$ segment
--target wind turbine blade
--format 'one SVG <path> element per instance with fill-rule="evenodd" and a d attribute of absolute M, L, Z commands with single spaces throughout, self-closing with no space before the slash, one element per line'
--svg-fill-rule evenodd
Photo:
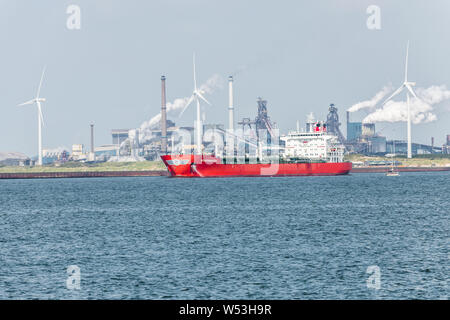
<path fill-rule="evenodd" d="M 39 117 L 41 122 L 44 127 L 45 125 L 44 120 L 41 108 L 40 102 L 37 103 L 39 113 Z"/>
<path fill-rule="evenodd" d="M 29 101 L 28 101 L 21 104 L 18 104 L 18 106 L 30 105 L 34 103 L 34 99 Z"/>
<path fill-rule="evenodd" d="M 405 82 L 407 82 L 408 67 L 408 63 L 409 49 L 409 41 L 408 39 L 407 46 L 406 56 L 405 65 Z"/>
<path fill-rule="evenodd" d="M 36 98 L 39 98 L 41 88 L 43 80 L 44 75 L 46 68 L 46 66 L 44 66 L 41 76 L 41 77 L 38 89 Z"/>
<path fill-rule="evenodd" d="M 419 99 L 415 93 L 412 88 L 409 84 L 407 84 L 405 85 L 408 90 L 415 98 Z"/>
<path fill-rule="evenodd" d="M 193 70 L 194 86 L 194 91 L 197 91 L 196 76 L 195 58 L 195 51 L 193 54 Z"/>
<path fill-rule="evenodd" d="M 180 118 L 182 115 L 188 107 L 193 101 L 194 99 L 194 95 L 192 95 L 189 99 L 185 106 L 179 115 Z"/>
<path fill-rule="evenodd" d="M 197 91 L 196 93 L 198 97 L 199 97 L 205 102 L 209 105 L 211 106 L 211 103 L 205 99 L 201 93 Z"/>
<path fill-rule="evenodd" d="M 382 105 L 384 105 L 390 100 L 394 97 L 401 92 L 405 85 L 404 84 L 402 85 L 395 91 L 394 92 L 394 93 L 385 100 Z"/>

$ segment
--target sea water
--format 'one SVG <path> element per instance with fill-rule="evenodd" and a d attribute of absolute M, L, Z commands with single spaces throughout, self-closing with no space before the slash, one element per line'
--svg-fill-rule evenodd
<path fill-rule="evenodd" d="M 214 179 L 153 177 L 15 180 L 0 180 L 0 299 L 418 299 L 447 299 L 449 291 L 449 216 L 450 172 L 431 172 L 427 173 L 403 173 L 398 177 L 387 177 L 383 174 L 356 174 L 330 177 L 220 178 Z"/>

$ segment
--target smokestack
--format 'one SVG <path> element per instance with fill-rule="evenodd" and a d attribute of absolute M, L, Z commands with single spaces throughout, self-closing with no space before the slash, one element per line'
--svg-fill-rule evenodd
<path fill-rule="evenodd" d="M 314 116 L 312 112 L 311 112 L 307 115 L 306 128 L 306 132 L 313 132 L 315 128 L 315 120 Z"/>
<path fill-rule="evenodd" d="M 350 121 L 350 113 L 348 110 L 346 113 L 346 120 L 347 126 Z"/>
<path fill-rule="evenodd" d="M 233 77 L 231 76 L 230 75 L 228 79 L 229 81 L 229 108 L 228 106 L 229 114 L 229 130 L 232 131 L 234 130 L 234 115 L 233 96 Z"/>
<path fill-rule="evenodd" d="M 431 137 L 431 147 L 434 148 L 434 137 Z"/>
<path fill-rule="evenodd" d="M 162 154 L 166 154 L 167 152 L 167 122 L 166 103 L 166 95 L 165 80 L 166 80 L 165 76 L 161 76 L 161 150 Z"/>
<path fill-rule="evenodd" d="M 94 154 L 94 124 L 92 124 L 90 125 L 91 129 L 91 153 Z"/>

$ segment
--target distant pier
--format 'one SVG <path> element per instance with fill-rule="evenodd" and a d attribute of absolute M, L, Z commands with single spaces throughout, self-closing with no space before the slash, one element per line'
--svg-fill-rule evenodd
<path fill-rule="evenodd" d="M 33 172 L 11 173 L 0 173 L 0 179 L 34 179 L 57 178 L 81 178 L 104 177 L 132 177 L 155 176 L 167 176 L 168 172 L 165 170 L 150 170 L 146 171 L 102 171 L 68 172 Z"/>
<path fill-rule="evenodd" d="M 436 167 L 438 166 L 433 167 L 429 166 L 425 167 L 420 166 L 410 167 L 404 167 L 399 166 L 395 167 L 395 169 L 400 172 L 429 172 L 446 171 L 450 171 L 450 167 Z M 384 173 L 388 171 L 388 170 L 392 168 L 391 166 L 369 166 L 365 167 L 353 167 L 350 173 Z"/>

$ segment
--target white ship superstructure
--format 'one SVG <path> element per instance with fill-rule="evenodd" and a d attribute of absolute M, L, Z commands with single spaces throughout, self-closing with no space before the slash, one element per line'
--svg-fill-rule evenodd
<path fill-rule="evenodd" d="M 285 142 L 284 157 L 287 159 L 309 159 L 314 161 L 337 162 L 343 162 L 344 158 L 344 152 L 345 148 L 339 141 L 337 136 L 327 133 L 325 125 L 322 123 L 317 123 L 316 125 L 311 127 L 310 131 L 306 132 L 292 131 L 286 135 L 281 137 L 281 140 Z"/>

